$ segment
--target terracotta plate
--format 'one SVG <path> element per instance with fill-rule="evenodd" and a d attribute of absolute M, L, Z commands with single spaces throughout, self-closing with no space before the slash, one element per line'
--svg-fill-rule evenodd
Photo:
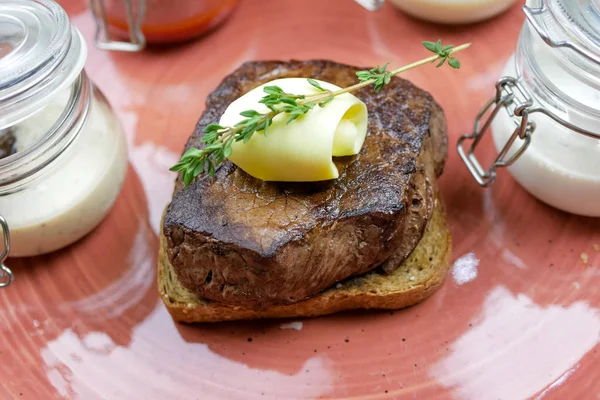
<path fill-rule="evenodd" d="M 446 111 L 452 143 L 472 126 L 473 117 L 493 91 L 493 85 L 515 45 L 523 17 L 518 7 L 491 21 L 467 27 L 445 28 L 409 19 L 388 6 L 378 13 L 368 13 L 349 0 L 262 1 L 244 0 L 227 24 L 204 39 L 173 48 L 149 50 L 139 54 L 100 52 L 90 45 L 87 70 L 114 106 L 126 131 L 130 147 L 130 167 L 125 186 L 112 213 L 93 234 L 64 251 L 38 259 L 9 260 L 17 278 L 10 288 L 0 291 L 0 399 L 204 399 L 225 398 L 242 399 L 383 398 L 522 399 L 527 398 L 600 399 L 600 255 L 593 246 L 600 243 L 600 221 L 569 216 L 541 204 L 521 189 L 505 171 L 491 190 L 484 191 L 475 185 L 453 150 L 441 184 L 454 239 L 454 266 L 446 284 L 429 301 L 405 311 L 345 314 L 302 321 L 302 330 L 281 329 L 281 321 L 188 326 L 173 323 L 158 297 L 155 282 L 158 225 L 162 210 L 170 198 L 174 175 L 168 172 L 203 109 L 205 97 L 225 75 L 247 59 L 330 58 L 339 61 L 368 66 L 389 61 L 393 66 L 411 62 L 425 55 L 420 41 L 441 38 L 448 43 L 474 42 L 472 49 L 461 54 L 463 69 L 425 67 L 405 75 L 434 94 Z M 92 44 L 93 26 L 91 15 L 79 2 L 64 1 L 74 23 Z"/>

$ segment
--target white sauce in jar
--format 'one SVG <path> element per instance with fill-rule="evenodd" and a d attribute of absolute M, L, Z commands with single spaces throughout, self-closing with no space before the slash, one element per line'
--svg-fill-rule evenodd
<path fill-rule="evenodd" d="M 529 147 L 510 169 L 513 176 L 527 191 L 542 201 L 556 208 L 575 214 L 600 217 L 600 141 L 569 130 L 545 115 L 535 113 L 529 117 L 537 124 Z M 539 52 L 537 60 L 544 72 L 554 84 L 570 97 L 592 108 L 600 111 L 600 92 L 564 71 L 548 53 Z M 492 132 L 496 148 L 500 151 L 516 127 L 515 123 L 506 112 L 500 111 L 492 124 Z M 572 124 L 589 128 L 595 123 L 596 127 L 600 126 L 600 121 L 583 121 L 570 109 L 569 117 Z M 504 69 L 504 75 L 516 76 L 514 55 Z"/>
<path fill-rule="evenodd" d="M 76 241 L 91 231 L 109 211 L 122 185 L 127 168 L 127 158 L 126 143 L 119 124 L 109 107 L 94 93 L 88 119 L 79 134 L 64 153 L 41 172 L 39 177 L 27 185 L 25 189 L 14 193 L 0 196 L 0 212 L 8 221 L 11 237 L 11 256 L 32 256 L 50 252 L 66 246 Z M 66 101 L 65 96 L 61 96 L 37 113 L 12 128 L 17 141 L 16 146 L 19 152 L 40 138 L 57 119 L 62 112 Z"/>
<path fill-rule="evenodd" d="M 391 0 L 392 3 L 404 12 L 417 18 L 443 24 L 458 24 L 471 23 L 487 19 L 499 14 L 509 8 L 516 0 Z"/>

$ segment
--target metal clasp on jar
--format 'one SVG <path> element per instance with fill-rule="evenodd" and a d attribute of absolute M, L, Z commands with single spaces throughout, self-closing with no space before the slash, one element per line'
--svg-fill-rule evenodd
<path fill-rule="evenodd" d="M 476 117 L 473 133 L 461 136 L 457 145 L 459 155 L 479 185 L 486 187 L 491 185 L 496 177 L 496 171 L 498 167 L 507 167 L 513 164 L 523 153 L 531 143 L 531 135 L 535 129 L 535 123 L 529 120 L 530 109 L 533 105 L 533 101 L 515 77 L 503 77 L 496 84 L 496 95 L 483 108 Z M 491 123 L 501 109 L 505 109 L 509 113 L 518 118 L 517 127 L 492 164 L 488 169 L 484 169 L 474 153 L 481 140 L 489 129 Z M 517 151 L 508 157 L 508 152 L 517 139 L 521 140 L 521 144 Z M 466 152 L 462 142 L 471 141 L 470 146 Z M 490 115 L 481 127 L 484 117 Z M 508 108 L 514 105 L 513 112 Z"/>
<path fill-rule="evenodd" d="M 6 220 L 0 215 L 0 226 L 2 230 L 3 240 L 3 248 L 0 254 L 0 289 L 9 286 L 12 282 L 14 277 L 12 271 L 4 264 L 8 256 L 10 248 L 10 239 L 9 228 Z"/>
<path fill-rule="evenodd" d="M 146 40 L 141 28 L 146 12 L 147 5 L 146 0 L 127 0 L 123 0 L 127 18 L 127 24 L 129 37 L 129 41 L 122 41 L 111 39 L 109 31 L 106 8 L 103 0 L 90 0 L 91 10 L 96 23 L 95 42 L 97 47 L 104 50 L 127 51 L 132 52 L 142 50 L 146 44 Z M 354 0 L 359 4 L 369 11 L 375 11 L 381 8 L 384 4 L 384 0 Z M 134 1 L 136 2 L 137 7 L 134 7 Z"/>

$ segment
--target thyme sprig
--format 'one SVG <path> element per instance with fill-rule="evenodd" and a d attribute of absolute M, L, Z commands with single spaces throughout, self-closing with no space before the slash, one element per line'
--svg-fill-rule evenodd
<path fill-rule="evenodd" d="M 318 81 L 308 78 L 308 83 L 317 89 L 317 93 L 309 95 L 300 95 L 287 93 L 278 86 L 265 86 L 263 90 L 265 95 L 259 102 L 268 108 L 270 112 L 262 113 L 255 110 L 247 110 L 239 113 L 244 118 L 233 126 L 224 126 L 214 123 L 208 124 L 203 130 L 204 135 L 201 140 L 204 145 L 202 149 L 190 148 L 184 153 L 179 162 L 169 170 L 182 173 L 182 182 L 187 186 L 196 178 L 202 174 L 214 175 L 216 167 L 232 154 L 232 147 L 234 142 L 240 142 L 247 143 L 256 132 L 262 132 L 266 136 L 275 116 L 282 114 L 288 115 L 287 124 L 291 123 L 307 113 L 316 106 L 324 107 L 336 97 L 372 85 L 377 93 L 391 81 L 392 77 L 408 70 L 430 63 L 438 61 L 438 68 L 447 62 L 449 66 L 456 69 L 460 68 L 460 61 L 450 55 L 469 47 L 470 43 L 455 47 L 451 45 L 443 46 L 440 40 L 436 42 L 423 42 L 424 47 L 435 55 L 391 71 L 387 71 L 388 63 L 374 68 L 356 73 L 359 83 L 336 91 L 328 90 L 322 87 Z"/>

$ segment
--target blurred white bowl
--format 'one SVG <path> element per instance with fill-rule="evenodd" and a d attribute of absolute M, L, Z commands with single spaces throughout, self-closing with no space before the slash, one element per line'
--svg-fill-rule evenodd
<path fill-rule="evenodd" d="M 404 12 L 416 18 L 442 24 L 461 24 L 478 22 L 495 16 L 507 10 L 517 0 L 390 0 L 391 3 Z"/>

